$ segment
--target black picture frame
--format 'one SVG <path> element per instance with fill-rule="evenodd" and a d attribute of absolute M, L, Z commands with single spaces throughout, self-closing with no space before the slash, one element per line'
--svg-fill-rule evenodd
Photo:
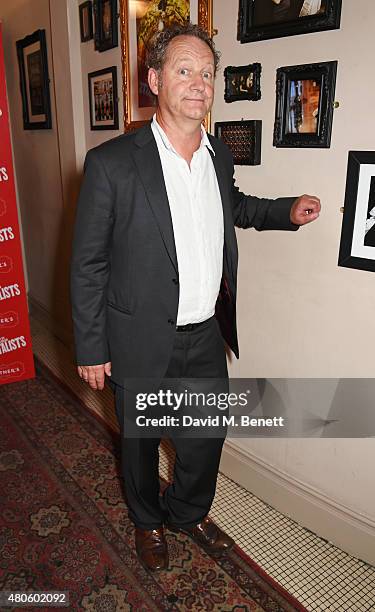
<path fill-rule="evenodd" d="M 227 103 L 244 100 L 257 101 L 261 99 L 261 92 L 260 81 L 262 68 L 260 63 L 255 63 L 243 66 L 227 66 L 224 71 L 225 85 L 225 89 L 224 98 Z"/>
<path fill-rule="evenodd" d="M 93 39 L 93 23 L 92 6 L 92 2 L 93 1 L 89 0 L 79 5 L 80 32 L 81 40 L 82 43 Z"/>
<path fill-rule="evenodd" d="M 47 52 L 45 30 L 40 29 L 20 40 L 16 41 L 16 45 L 19 69 L 23 116 L 23 125 L 25 130 L 52 129 L 51 108 Z"/>
<path fill-rule="evenodd" d="M 343 220 L 338 261 L 338 266 L 375 272 L 375 151 L 348 151 L 348 161 Z"/>
<path fill-rule="evenodd" d="M 322 0 L 318 11 L 307 15 L 301 15 L 302 10 L 307 10 L 307 5 L 301 0 L 283 0 L 278 4 L 269 0 L 239 0 L 238 33 L 237 38 L 241 43 L 245 43 L 328 30 L 339 29 L 341 17 L 342 0 Z M 310 10 L 314 12 L 316 8 L 310 2 Z"/>
<path fill-rule="evenodd" d="M 115 65 L 88 74 L 89 105 L 90 113 L 90 130 L 119 130 L 118 103 L 117 68 Z"/>
<path fill-rule="evenodd" d="M 276 105 L 273 143 L 275 147 L 281 147 L 292 148 L 296 147 L 319 148 L 329 148 L 331 143 L 331 137 L 333 117 L 335 102 L 335 91 L 337 68 L 337 61 L 282 67 L 277 70 L 276 87 Z"/>
<path fill-rule="evenodd" d="M 94 37 L 95 49 L 100 52 L 103 52 L 118 46 L 118 23 L 117 0 L 94 0 L 95 33 Z"/>
<path fill-rule="evenodd" d="M 233 161 L 235 165 L 244 165 L 255 166 L 261 164 L 261 150 L 262 120 L 242 120 L 240 121 L 215 122 L 215 137 L 222 139 L 230 149 L 233 157 Z"/>

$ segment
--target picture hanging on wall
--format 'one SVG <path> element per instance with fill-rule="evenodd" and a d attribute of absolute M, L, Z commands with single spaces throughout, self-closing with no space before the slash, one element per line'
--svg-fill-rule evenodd
<path fill-rule="evenodd" d="M 47 53 L 45 30 L 37 30 L 36 32 L 16 42 L 17 53 L 19 66 L 20 82 L 23 112 L 23 124 L 25 130 L 51 129 L 52 125 Z"/>
<path fill-rule="evenodd" d="M 155 98 L 149 89 L 147 80 L 146 49 L 149 42 L 156 33 L 176 23 L 181 24 L 190 19 L 191 23 L 197 23 L 210 33 L 212 33 L 212 6 L 213 0 L 161 0 L 157 2 L 153 0 L 123 0 L 120 5 L 121 15 L 121 34 L 125 127 L 125 131 L 130 131 L 145 124 L 152 116 L 155 111 Z M 210 116 L 205 119 L 205 128 L 209 129 Z"/>
<path fill-rule="evenodd" d="M 261 143 L 262 121 L 258 120 L 251 120 L 241 121 L 215 122 L 215 136 L 223 140 L 230 149 L 232 153 L 233 159 L 235 165 L 249 165 L 253 166 L 261 164 Z"/>
<path fill-rule="evenodd" d="M 117 68 L 114 66 L 94 72 L 88 74 L 89 95 L 90 117 L 90 124 L 91 130 L 118 130 L 119 126 L 118 111 Z"/>
<path fill-rule="evenodd" d="M 238 39 L 243 43 L 307 33 L 336 29 L 340 27 L 341 10 L 342 0 L 239 0 Z"/>
<path fill-rule="evenodd" d="M 117 0 L 94 0 L 95 30 L 95 34 L 94 38 L 95 42 L 95 50 L 102 52 L 118 46 L 118 25 Z"/>
<path fill-rule="evenodd" d="M 348 157 L 348 163 L 344 210 L 338 264 L 343 267 L 353 268 L 375 272 L 375 151 L 350 151 Z"/>
<path fill-rule="evenodd" d="M 225 85 L 225 92 L 224 97 L 226 102 L 231 102 L 244 100 L 257 101 L 261 98 L 260 78 L 261 74 L 261 66 L 259 62 L 244 66 L 229 66 L 224 69 Z"/>
<path fill-rule="evenodd" d="M 81 42 L 86 42 L 93 39 L 93 32 L 92 9 L 92 4 L 91 0 L 89 0 L 79 5 L 80 28 Z"/>
<path fill-rule="evenodd" d="M 276 106 L 273 144 L 277 147 L 315 147 L 326 148 L 330 147 L 334 105 L 335 88 L 337 68 L 337 61 L 282 67 L 277 70 L 276 91 Z"/>

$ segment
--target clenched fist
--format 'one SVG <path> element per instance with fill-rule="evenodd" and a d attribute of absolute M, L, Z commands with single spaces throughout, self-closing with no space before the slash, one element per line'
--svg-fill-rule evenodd
<path fill-rule="evenodd" d="M 304 194 L 295 200 L 291 208 L 290 214 L 290 218 L 291 222 L 297 225 L 303 225 L 311 222 L 317 219 L 319 216 L 321 208 L 320 199 L 317 197 Z"/>

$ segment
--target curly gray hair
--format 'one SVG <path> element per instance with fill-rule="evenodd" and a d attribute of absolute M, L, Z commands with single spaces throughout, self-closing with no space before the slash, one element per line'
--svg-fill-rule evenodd
<path fill-rule="evenodd" d="M 147 64 L 148 68 L 152 68 L 159 72 L 162 70 L 165 62 L 168 46 L 171 41 L 178 36 L 193 36 L 201 40 L 206 43 L 213 53 L 214 59 L 215 75 L 219 66 L 220 54 L 216 49 L 213 40 L 205 30 L 199 26 L 188 22 L 181 24 L 174 24 L 170 27 L 158 33 L 152 38 L 147 50 Z"/>

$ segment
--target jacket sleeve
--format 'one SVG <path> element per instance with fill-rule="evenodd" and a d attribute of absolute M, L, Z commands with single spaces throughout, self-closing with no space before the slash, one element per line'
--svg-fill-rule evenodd
<path fill-rule="evenodd" d="M 81 365 L 93 365 L 104 364 L 110 360 L 106 331 L 106 292 L 110 268 L 110 247 L 114 217 L 114 202 L 113 189 L 102 161 L 97 151 L 93 150 L 87 154 L 84 167 L 84 177 L 78 201 L 73 241 L 71 265 L 71 300 L 77 363 Z"/>
<path fill-rule="evenodd" d="M 260 198 L 242 193 L 236 185 L 233 177 L 232 182 L 232 208 L 233 218 L 235 226 L 245 229 L 252 227 L 259 231 L 264 230 L 286 230 L 295 231 L 299 229 L 299 225 L 292 223 L 290 219 L 290 211 L 296 197 L 289 197 L 273 199 Z"/>

